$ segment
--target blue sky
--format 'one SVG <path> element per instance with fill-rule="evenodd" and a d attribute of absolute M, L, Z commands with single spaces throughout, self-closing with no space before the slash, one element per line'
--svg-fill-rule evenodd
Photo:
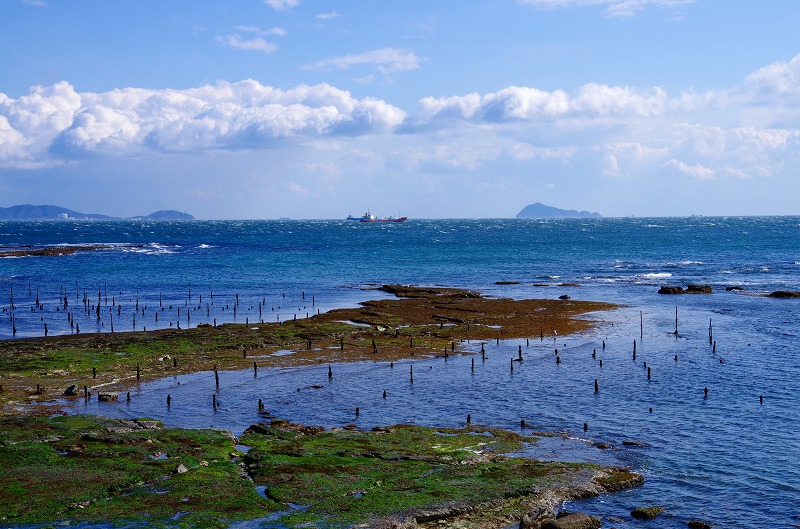
<path fill-rule="evenodd" d="M 23 203 L 60 205 L 80 211 L 128 216 L 164 209 L 184 210 L 200 218 L 340 218 L 369 209 L 376 214 L 431 218 L 513 217 L 524 205 L 535 202 L 617 216 L 800 214 L 800 32 L 800 0 L 588 0 L 356 1 L 271 0 L 207 1 L 3 0 L 0 15 L 0 207 Z"/>

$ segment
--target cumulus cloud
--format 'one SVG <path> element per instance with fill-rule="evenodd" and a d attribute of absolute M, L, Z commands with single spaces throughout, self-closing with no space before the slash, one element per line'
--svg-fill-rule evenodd
<path fill-rule="evenodd" d="M 276 10 L 282 11 L 290 9 L 300 4 L 300 0 L 264 0 L 264 3 L 270 7 Z"/>
<path fill-rule="evenodd" d="M 646 8 L 651 6 L 660 7 L 677 7 L 692 4 L 696 0 L 518 0 L 520 4 L 533 6 L 542 9 L 554 9 L 576 7 L 598 6 L 605 7 L 605 16 L 614 17 L 633 16 Z"/>
<path fill-rule="evenodd" d="M 312 86 L 302 85 L 285 91 L 248 80 L 235 83 L 222 82 L 185 90 L 154 90 L 127 88 L 101 93 L 78 93 L 66 81 L 47 87 L 34 87 L 28 95 L 13 100 L 0 92 L 0 165 L 21 167 L 36 161 L 50 160 L 52 164 L 63 158 L 94 153 L 111 154 L 147 150 L 191 152 L 206 149 L 232 149 L 265 147 L 280 139 L 345 134 L 366 134 L 390 131 L 405 120 L 405 112 L 379 99 L 356 99 L 348 92 L 326 84 Z"/>
<path fill-rule="evenodd" d="M 792 96 L 796 97 L 800 96 L 800 54 L 787 62 L 777 62 L 760 69 L 754 72 L 746 78 L 750 86 L 754 88 L 760 97 L 769 98 L 773 98 L 776 96 Z"/>
<path fill-rule="evenodd" d="M 628 87 L 616 87 L 598 84 L 587 84 L 573 97 L 561 90 L 545 91 L 534 88 L 512 86 L 496 92 L 482 95 L 472 94 L 440 98 L 426 97 L 419 102 L 418 111 L 420 119 L 424 121 L 437 121 L 455 119 L 490 122 L 548 120 L 565 117 L 573 118 L 630 117 L 641 117 L 656 116 L 663 113 L 668 101 L 666 92 L 659 88 L 641 90 Z"/>
<path fill-rule="evenodd" d="M 406 71 L 420 68 L 421 64 L 424 60 L 408 50 L 392 48 L 378 49 L 359 54 L 347 55 L 318 61 L 304 66 L 305 70 L 319 70 L 323 71 L 338 70 L 346 70 L 360 65 L 374 66 L 379 73 L 388 74 L 400 71 Z"/>

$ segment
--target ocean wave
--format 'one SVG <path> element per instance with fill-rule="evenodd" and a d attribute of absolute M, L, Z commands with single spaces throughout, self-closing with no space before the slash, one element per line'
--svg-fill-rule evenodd
<path fill-rule="evenodd" d="M 201 244 L 196 248 L 202 249 L 217 248 L 218 246 L 211 245 L 207 244 Z"/>
<path fill-rule="evenodd" d="M 635 277 L 650 279 L 654 279 L 672 277 L 673 274 L 669 272 L 654 272 L 650 273 L 638 274 Z"/>
<path fill-rule="evenodd" d="M 145 245 L 134 247 L 121 247 L 122 251 L 128 253 L 137 253 L 147 255 L 156 255 L 175 254 L 180 247 L 179 245 L 167 245 L 156 243 L 150 243 Z"/>

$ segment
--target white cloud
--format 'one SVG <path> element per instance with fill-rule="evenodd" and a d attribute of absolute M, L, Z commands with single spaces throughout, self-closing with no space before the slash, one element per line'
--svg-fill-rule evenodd
<path fill-rule="evenodd" d="M 43 0 L 23 0 L 23 3 L 29 6 L 36 7 L 49 7 L 49 4 Z"/>
<path fill-rule="evenodd" d="M 284 29 L 279 27 L 275 27 L 268 29 L 263 29 L 259 26 L 245 25 L 240 25 L 233 27 L 238 31 L 245 32 L 254 33 L 261 36 L 286 36 L 288 32 Z"/>
<path fill-rule="evenodd" d="M 240 34 L 230 34 L 223 37 L 217 37 L 218 42 L 226 46 L 238 49 L 253 51 L 258 51 L 266 53 L 272 53 L 278 49 L 278 47 L 275 43 L 269 42 L 260 37 L 249 39 L 242 38 Z"/>
<path fill-rule="evenodd" d="M 756 71 L 747 77 L 747 82 L 756 90 L 758 97 L 769 98 L 773 98 L 777 96 L 800 96 L 800 55 L 797 55 L 788 62 L 778 62 L 771 64 Z"/>
<path fill-rule="evenodd" d="M 346 70 L 352 67 L 364 65 L 374 66 L 379 73 L 388 74 L 400 71 L 407 71 L 419 68 L 424 60 L 408 50 L 392 48 L 378 49 L 359 54 L 342 56 L 319 61 L 306 65 L 303 69 L 328 71 L 333 70 Z"/>
<path fill-rule="evenodd" d="M 326 84 L 311 86 L 303 85 L 284 91 L 248 79 L 237 83 L 220 82 L 186 90 L 153 90 L 128 88 L 102 93 L 78 93 L 68 83 L 62 82 L 49 87 L 34 87 L 28 95 L 13 100 L 0 92 L 0 165 L 20 167 L 29 163 L 56 162 L 81 154 L 113 155 L 140 152 L 145 150 L 193 152 L 205 149 L 235 149 L 264 147 L 281 138 L 371 134 L 389 132 L 405 120 L 405 112 L 383 101 L 371 98 L 355 99 L 349 93 Z"/>
<path fill-rule="evenodd" d="M 610 17 L 614 17 L 633 16 L 650 6 L 666 8 L 673 7 L 677 7 L 692 4 L 697 0 L 517 0 L 520 4 L 533 6 L 542 9 L 553 9 L 579 7 L 588 7 L 595 6 L 606 7 L 605 14 Z"/>
<path fill-rule="evenodd" d="M 281 11 L 290 9 L 300 4 L 300 0 L 264 0 L 264 3 L 273 9 Z"/>
<path fill-rule="evenodd" d="M 675 159 L 670 159 L 665 165 L 665 167 L 674 169 L 678 172 L 696 179 L 705 180 L 714 178 L 715 175 L 713 170 L 700 164 L 693 164 L 691 165 Z"/>
<path fill-rule="evenodd" d="M 668 102 L 667 94 L 663 89 L 657 88 L 642 90 L 626 87 L 615 87 L 598 84 L 586 84 L 574 97 L 561 90 L 548 92 L 534 88 L 512 86 L 496 92 L 482 95 L 472 94 L 440 98 L 426 97 L 419 102 L 418 108 L 419 118 L 424 122 L 458 119 L 489 122 L 554 120 L 560 118 L 644 117 L 662 115 Z"/>
<path fill-rule="evenodd" d="M 331 20 L 340 17 L 341 15 L 335 11 L 331 11 L 331 12 L 317 14 L 315 18 L 322 20 Z"/>

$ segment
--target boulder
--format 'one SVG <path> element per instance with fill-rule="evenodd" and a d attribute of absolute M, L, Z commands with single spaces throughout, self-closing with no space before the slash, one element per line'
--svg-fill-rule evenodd
<path fill-rule="evenodd" d="M 99 402 L 109 402 L 118 401 L 118 393 L 114 392 L 99 392 L 97 397 Z"/>
<path fill-rule="evenodd" d="M 570 298 L 570 296 L 568 295 L 563 295 L 559 296 L 559 299 L 564 300 L 569 300 Z"/>
<path fill-rule="evenodd" d="M 728 286 L 727 288 L 726 286 L 726 291 L 744 291 L 745 289 L 744 287 L 740 286 Z"/>
<path fill-rule="evenodd" d="M 596 529 L 602 527 L 602 523 L 599 518 L 583 513 L 571 513 L 556 519 L 549 519 L 544 521 L 541 525 L 541 529 Z"/>
<path fill-rule="evenodd" d="M 712 527 L 711 525 L 702 521 L 698 520 L 692 520 L 688 522 L 687 521 L 687 526 L 691 529 L 711 529 Z"/>
<path fill-rule="evenodd" d="M 519 529 L 540 529 L 543 521 L 550 519 L 554 519 L 556 516 L 554 509 L 550 507 L 538 506 L 537 508 L 524 514 L 520 520 Z"/>
<path fill-rule="evenodd" d="M 684 294 L 685 292 L 683 288 L 679 286 L 670 286 L 662 285 L 658 291 L 659 294 L 670 294 L 668 295 L 677 294 Z"/>
<path fill-rule="evenodd" d="M 666 510 L 661 506 L 651 506 L 649 507 L 640 507 L 636 508 L 631 511 L 631 516 L 637 519 L 645 520 L 649 520 L 654 519 Z"/>
<path fill-rule="evenodd" d="M 79 393 L 79 389 L 77 385 L 73 384 L 74 385 L 70 385 L 64 392 L 63 395 L 66 396 L 77 396 Z"/>
<path fill-rule="evenodd" d="M 800 292 L 792 291 L 774 291 L 767 296 L 771 298 L 787 299 L 796 298 L 800 298 Z"/>
<path fill-rule="evenodd" d="M 689 284 L 685 292 L 692 294 L 712 294 L 712 286 L 708 285 Z"/>

